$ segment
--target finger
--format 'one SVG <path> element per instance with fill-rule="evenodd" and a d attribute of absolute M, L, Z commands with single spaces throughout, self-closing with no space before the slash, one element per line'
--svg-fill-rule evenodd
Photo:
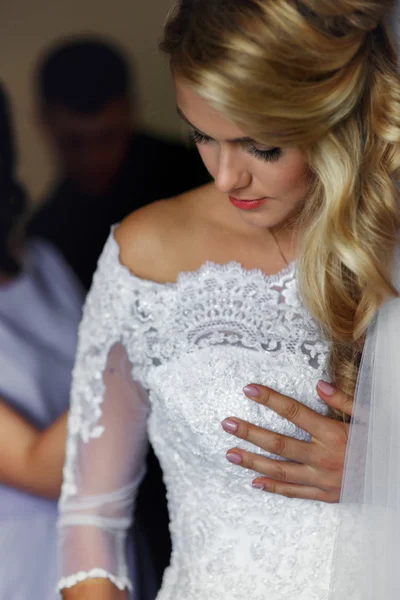
<path fill-rule="evenodd" d="M 322 400 L 323 400 L 332 408 L 351 417 L 352 415 L 354 403 L 353 398 L 343 393 L 336 389 L 333 385 L 321 380 L 319 381 L 317 386 L 317 390 Z"/>
<path fill-rule="evenodd" d="M 330 424 L 331 419 L 321 415 L 303 404 L 294 399 L 279 393 L 267 387 L 255 384 L 252 384 L 245 387 L 243 391 L 247 397 L 272 410 L 284 418 L 306 431 L 311 435 L 319 439 L 325 435 L 327 426 Z"/>
<path fill-rule="evenodd" d="M 310 459 L 313 449 L 311 443 L 282 435 L 262 428 L 241 420 L 234 418 L 229 418 L 222 422 L 222 427 L 226 432 L 239 438 L 245 440 L 262 449 L 272 454 L 277 455 L 290 460 L 301 463 L 311 464 Z"/>
<path fill-rule="evenodd" d="M 235 448 L 228 451 L 226 458 L 231 463 L 256 472 L 276 481 L 290 483 L 312 486 L 320 485 L 320 478 L 315 470 L 305 465 L 292 462 L 279 461 L 265 457 L 261 455 L 244 451 L 240 449 Z"/>
<path fill-rule="evenodd" d="M 265 478 L 257 478 L 253 483 L 253 488 L 262 490 L 266 492 L 283 496 L 290 498 L 304 499 L 329 503 L 337 503 L 340 498 L 340 494 L 337 492 L 329 492 L 315 487 L 292 484 L 282 483 Z"/>

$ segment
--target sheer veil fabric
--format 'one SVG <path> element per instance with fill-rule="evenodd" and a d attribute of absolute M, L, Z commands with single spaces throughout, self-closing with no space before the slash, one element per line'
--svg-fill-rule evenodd
<path fill-rule="evenodd" d="M 331 582 L 330 600 L 350 599 L 355 600 L 394 600 L 399 598 L 399 583 L 398 560 L 400 549 L 400 320 L 400 299 L 392 299 L 382 308 L 369 332 L 361 366 L 346 462 Z M 400 290 L 400 272 L 398 255 L 396 284 Z"/>
<path fill-rule="evenodd" d="M 354 600 L 395 600 L 399 599 L 400 511 L 400 299 L 391 299 L 382 307 L 369 331 L 360 369 L 353 417 L 346 460 L 339 521 L 337 530 L 329 600 L 340 600 L 344 598 Z M 399 46 L 400 36 L 400 3 L 396 2 L 394 13 L 389 16 L 390 25 Z M 400 252 L 397 251 L 394 266 L 394 279 L 396 286 L 400 291 Z"/>
<path fill-rule="evenodd" d="M 341 600 L 345 598 L 355 600 L 396 600 L 399 596 L 399 578 L 398 559 L 400 552 L 400 298 L 389 301 L 382 307 L 369 331 L 361 365 L 356 393 L 355 405 L 346 460 L 341 501 L 341 507 L 336 539 L 329 600 Z M 400 41 L 400 3 L 397 2 L 393 14 L 389 15 L 389 23 L 398 45 Z M 394 281 L 400 291 L 400 252 L 397 251 L 394 264 Z"/>

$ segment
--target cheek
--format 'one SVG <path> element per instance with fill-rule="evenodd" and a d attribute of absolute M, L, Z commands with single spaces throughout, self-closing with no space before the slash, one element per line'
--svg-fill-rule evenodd
<path fill-rule="evenodd" d="M 260 177 L 270 189 L 273 196 L 276 197 L 295 199 L 297 198 L 302 199 L 310 186 L 309 175 L 309 170 L 307 165 L 304 160 L 292 160 L 283 158 L 278 163 L 265 165 L 262 174 L 260 172 Z"/>

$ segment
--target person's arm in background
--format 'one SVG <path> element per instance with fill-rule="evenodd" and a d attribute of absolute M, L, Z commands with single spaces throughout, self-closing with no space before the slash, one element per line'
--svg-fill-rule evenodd
<path fill-rule="evenodd" d="M 67 425 L 67 412 L 45 430 L 38 429 L 7 404 L 4 400 L 0 399 L 0 482 L 9 486 L 15 487 L 30 493 L 57 499 L 60 493 L 62 478 L 62 472 L 65 456 L 65 449 Z"/>

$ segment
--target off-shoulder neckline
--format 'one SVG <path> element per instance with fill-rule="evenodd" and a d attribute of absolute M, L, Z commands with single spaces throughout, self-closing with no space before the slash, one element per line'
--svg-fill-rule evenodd
<path fill-rule="evenodd" d="M 286 277 L 294 273 L 296 264 L 295 260 L 289 263 L 286 267 L 275 274 L 267 274 L 260 268 L 247 269 L 238 261 L 233 260 L 223 264 L 212 261 L 205 261 L 198 269 L 191 271 L 179 271 L 176 282 L 158 282 L 154 280 L 142 278 L 136 275 L 125 265 L 121 262 L 120 255 L 120 248 L 115 236 L 115 231 L 119 224 L 115 224 L 111 229 L 108 243 L 112 245 L 112 250 L 119 267 L 129 280 L 138 282 L 142 285 L 167 289 L 173 289 L 179 286 L 183 283 L 198 280 L 208 275 L 219 275 L 222 273 L 239 273 L 246 278 L 252 278 L 257 277 L 263 280 L 270 285 L 277 283 Z"/>

